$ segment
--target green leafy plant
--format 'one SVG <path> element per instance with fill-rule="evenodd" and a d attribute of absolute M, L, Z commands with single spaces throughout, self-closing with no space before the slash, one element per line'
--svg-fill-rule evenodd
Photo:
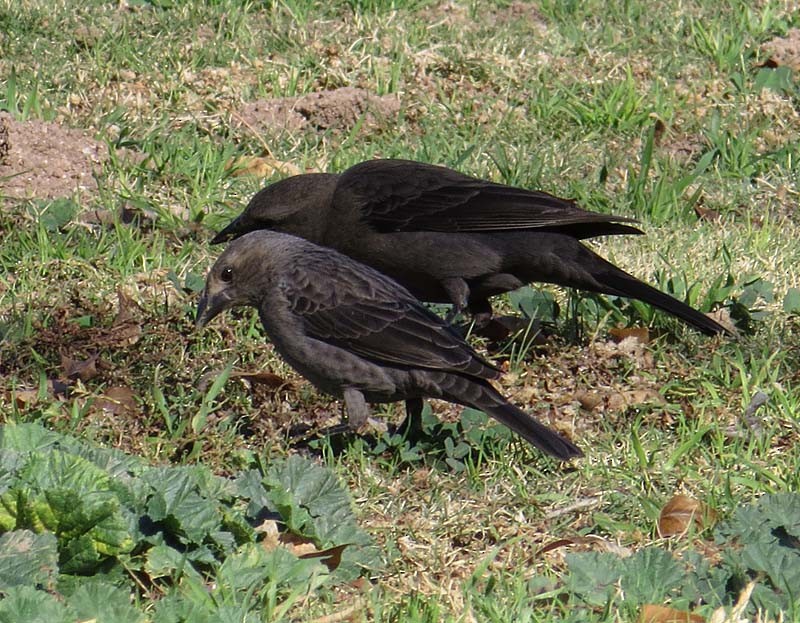
<path fill-rule="evenodd" d="M 775 615 L 781 611 L 793 617 L 800 611 L 800 539 L 800 495 L 788 494 L 764 495 L 754 504 L 737 509 L 731 519 L 718 526 L 714 532 L 715 547 L 722 553 L 719 562 L 713 562 L 696 551 L 688 550 L 681 553 L 672 553 L 660 547 L 645 547 L 626 559 L 605 551 L 566 554 L 568 571 L 563 580 L 563 592 L 574 606 L 609 610 L 623 605 L 632 611 L 644 604 L 668 602 L 676 608 L 684 610 L 700 607 L 711 608 L 733 605 L 748 582 L 756 581 L 747 612 L 754 614 L 757 610 Z"/>
<path fill-rule="evenodd" d="M 0 591 L 0 620 L 70 620 L 93 618 L 111 621 L 141 620 L 142 614 L 129 606 L 129 594 L 139 592 L 145 583 L 163 596 L 156 620 L 171 620 L 167 613 L 196 612 L 212 618 L 228 607 L 243 613 L 264 609 L 282 617 L 299 597 L 327 582 L 347 581 L 380 564 L 380 553 L 354 521 L 350 498 L 331 472 L 297 456 L 263 470 L 251 469 L 232 479 L 217 477 L 201 466 L 151 467 L 140 460 L 112 450 L 97 448 L 32 424 L 6 424 L 0 431 Z M 258 527 L 269 518 L 291 535 L 322 550 L 320 556 L 300 557 L 287 547 L 263 548 Z M 331 548 L 340 559 L 325 564 L 325 548 Z M 205 587 L 211 581 L 215 587 L 210 595 Z"/>

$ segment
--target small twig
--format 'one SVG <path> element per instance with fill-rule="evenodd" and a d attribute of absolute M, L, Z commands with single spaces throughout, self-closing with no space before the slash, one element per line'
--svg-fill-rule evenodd
<path fill-rule="evenodd" d="M 598 505 L 602 499 L 598 496 L 597 497 L 585 498 L 578 500 L 572 504 L 549 512 L 545 514 L 545 519 L 552 519 L 574 511 L 592 507 Z"/>

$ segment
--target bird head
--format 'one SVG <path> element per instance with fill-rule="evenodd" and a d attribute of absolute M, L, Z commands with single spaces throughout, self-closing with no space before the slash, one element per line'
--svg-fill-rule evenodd
<path fill-rule="evenodd" d="M 325 222 L 325 215 L 318 215 L 330 202 L 338 175 L 316 173 L 293 176 L 270 185 L 255 194 L 243 212 L 211 240 L 212 244 L 222 243 L 256 230 L 268 229 L 296 235 L 318 242 Z"/>
<path fill-rule="evenodd" d="M 272 265 L 275 259 L 287 245 L 287 235 L 268 231 L 256 231 L 245 235 L 231 242 L 209 271 L 196 313 L 196 325 L 201 328 L 223 311 L 230 308 L 247 305 L 258 307 L 269 285 L 273 275 Z"/>

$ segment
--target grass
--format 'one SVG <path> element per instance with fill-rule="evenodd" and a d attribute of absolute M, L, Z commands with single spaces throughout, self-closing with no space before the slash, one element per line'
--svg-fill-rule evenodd
<path fill-rule="evenodd" d="M 389 564 L 359 603 L 367 621 L 634 620 L 637 609 L 569 608 L 553 597 L 566 568 L 563 548 L 538 554 L 545 542 L 591 536 L 635 550 L 652 544 L 691 549 L 690 541 L 664 542 L 654 529 L 661 507 L 676 491 L 692 495 L 724 517 L 767 492 L 798 491 L 799 346 L 797 317 L 784 314 L 782 299 L 798 282 L 798 82 L 759 74 L 768 55 L 764 43 L 800 24 L 784 3 L 636 2 L 541 2 L 535 5 L 477 0 L 451 3 L 383 1 L 179 2 L 80 3 L 22 0 L 0 4 L 0 106 L 19 120 L 56 120 L 143 155 L 139 159 L 112 158 L 100 174 L 98 191 L 73 197 L 77 213 L 60 223 L 41 217 L 51 204 L 0 198 L 0 410 L 5 421 L 34 421 L 164 463 L 201 462 L 223 475 L 293 451 L 286 430 L 302 421 L 322 425 L 337 420 L 340 407 L 314 392 L 266 347 L 255 316 L 235 313 L 196 334 L 192 316 L 199 281 L 219 251 L 206 243 L 267 180 L 233 175 L 229 163 L 237 157 L 267 154 L 300 167 L 337 171 L 372 157 L 400 157 L 446 164 L 476 175 L 574 197 L 589 209 L 638 217 L 648 237 L 604 240 L 594 245 L 607 257 L 645 279 L 691 296 L 698 307 L 745 300 L 751 326 L 736 340 L 705 340 L 660 315 L 632 306 L 611 309 L 556 293 L 563 312 L 545 346 L 513 346 L 502 390 L 518 403 L 549 417 L 578 441 L 588 457 L 562 469 L 502 435 L 487 437 L 455 465 L 353 442 L 339 454 L 323 442 L 319 456 L 347 483 L 362 524 L 387 552 Z M 253 99 L 289 96 L 348 85 L 402 97 L 398 121 L 370 130 L 259 134 L 233 122 L 240 105 Z M 609 342 L 607 330 L 617 321 L 649 324 L 656 339 L 628 354 Z M 73 382 L 69 399 L 53 395 L 52 380 L 64 380 L 64 357 L 82 361 L 93 354 L 103 363 L 94 377 Z M 291 616 L 308 619 L 343 610 L 337 589 L 323 588 Z M 95 404 L 112 386 L 131 389 L 137 409 L 110 417 Z M 235 377 L 235 372 L 269 370 L 290 382 L 271 396 Z M 742 424 L 742 415 L 757 390 L 769 395 L 754 432 Z M 772 300 L 748 301 L 748 284 L 757 277 L 768 282 Z M 116 324 L 120 290 L 132 298 L 129 324 Z M 595 390 L 605 401 L 591 412 L 580 407 L 576 395 Z M 108 225 L 81 224 L 80 212 L 109 211 Z M 574 305 L 582 319 L 582 340 L 572 339 Z M 720 220 L 697 220 L 694 206 L 716 212 Z M 457 421 L 457 411 L 437 404 L 439 415 Z M 729 288 L 718 296 L 709 287 L 729 278 Z"/>

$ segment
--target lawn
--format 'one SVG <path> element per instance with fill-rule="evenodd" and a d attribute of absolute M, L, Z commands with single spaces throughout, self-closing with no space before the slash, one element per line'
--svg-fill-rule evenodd
<path fill-rule="evenodd" d="M 0 269 L 0 621 L 606 621 L 717 621 L 727 620 L 800 621 L 800 272 L 800 147 L 800 9 L 792 2 L 569 2 L 382 0 L 237 2 L 17 0 L 0 5 Z M 470 341 L 506 371 L 498 386 L 511 399 L 575 441 L 587 457 L 561 466 L 471 411 L 433 402 L 423 438 L 319 438 L 314 433 L 341 420 L 341 406 L 296 375 L 272 350 L 251 310 L 227 313 L 198 332 L 193 313 L 206 271 L 221 251 L 208 242 L 264 184 L 301 172 L 336 171 L 378 157 L 414 159 L 448 166 L 476 176 L 574 198 L 586 209 L 638 218 L 647 236 L 594 240 L 591 247 L 632 273 L 738 328 L 735 337 L 707 338 L 644 305 L 537 285 L 497 301 L 501 315 L 535 316 L 526 330 Z M 388 422 L 401 421 L 401 404 L 374 409 Z"/>

